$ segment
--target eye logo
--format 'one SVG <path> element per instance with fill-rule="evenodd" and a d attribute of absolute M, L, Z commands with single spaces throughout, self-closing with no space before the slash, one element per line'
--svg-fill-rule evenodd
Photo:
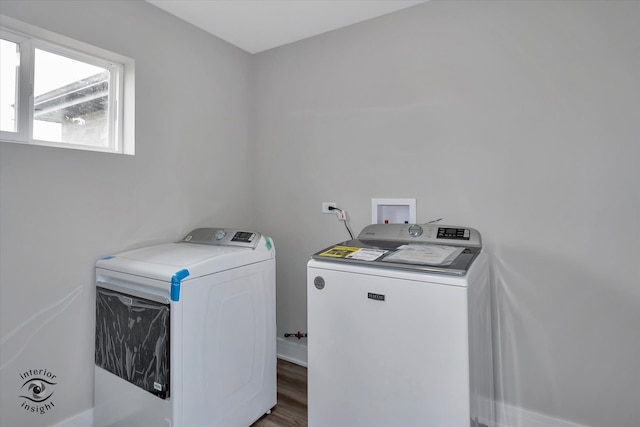
<path fill-rule="evenodd" d="M 54 389 L 57 384 L 56 379 L 56 375 L 46 369 L 34 369 L 20 373 L 20 378 L 24 381 L 20 389 L 19 399 L 22 399 L 21 407 L 28 412 L 43 415 L 55 407 L 52 397 L 54 393 Z"/>
<path fill-rule="evenodd" d="M 38 403 L 43 402 L 50 398 L 54 391 L 49 389 L 56 384 L 41 378 L 35 378 L 29 380 L 23 384 L 22 389 L 25 394 L 19 397 L 25 398 L 33 402 Z"/>

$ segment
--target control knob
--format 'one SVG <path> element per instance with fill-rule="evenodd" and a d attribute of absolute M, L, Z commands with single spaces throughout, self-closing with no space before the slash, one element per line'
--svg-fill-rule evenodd
<path fill-rule="evenodd" d="M 408 230 L 410 236 L 415 237 L 419 237 L 421 234 L 422 236 L 423 231 L 422 227 L 418 225 L 411 225 Z"/>

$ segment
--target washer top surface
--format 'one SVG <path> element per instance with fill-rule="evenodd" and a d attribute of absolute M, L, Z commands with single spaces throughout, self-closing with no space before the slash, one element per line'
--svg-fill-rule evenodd
<path fill-rule="evenodd" d="M 159 244 L 123 252 L 98 260 L 96 264 L 97 269 L 112 271 L 171 282 L 176 274 L 185 270 L 187 274 L 183 280 L 189 280 L 206 275 L 270 259 L 275 257 L 275 251 L 271 239 L 254 232 L 213 228 L 194 230 L 178 242 Z"/>
<path fill-rule="evenodd" d="M 464 276 L 482 250 L 481 238 L 477 230 L 466 227 L 431 224 L 420 225 L 414 224 L 374 224 L 366 227 L 355 239 L 336 244 L 314 254 L 312 260 L 362 265 L 370 267 L 427 272 L 458 276 Z"/>

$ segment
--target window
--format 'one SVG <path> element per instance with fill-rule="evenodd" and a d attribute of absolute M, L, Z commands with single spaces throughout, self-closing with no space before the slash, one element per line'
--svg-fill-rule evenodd
<path fill-rule="evenodd" d="M 0 30 L 0 134 L 3 141 L 129 154 L 134 154 L 133 60 L 31 26 L 2 16 L 3 26 Z"/>

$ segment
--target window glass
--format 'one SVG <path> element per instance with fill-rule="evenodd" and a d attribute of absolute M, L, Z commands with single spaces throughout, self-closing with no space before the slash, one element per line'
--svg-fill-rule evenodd
<path fill-rule="evenodd" d="M 33 126 L 33 139 L 37 140 L 104 147 L 109 147 L 109 89 L 110 73 L 108 69 L 96 66 L 61 55 L 35 48 Z"/>
<path fill-rule="evenodd" d="M 10 132 L 16 132 L 17 91 L 18 77 L 18 69 L 20 61 L 18 44 L 7 40 L 0 39 L 0 130 Z"/>

